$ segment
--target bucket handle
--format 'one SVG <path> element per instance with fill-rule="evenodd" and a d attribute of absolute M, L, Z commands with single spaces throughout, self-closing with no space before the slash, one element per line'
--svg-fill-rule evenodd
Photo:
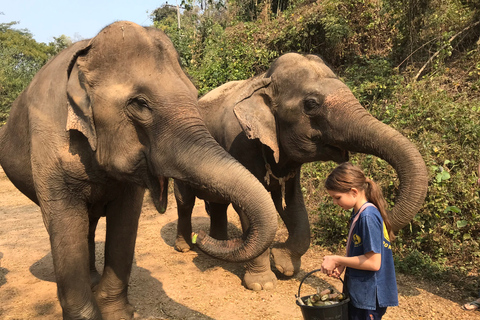
<path fill-rule="evenodd" d="M 303 283 L 306 279 L 309 276 L 314 273 L 323 270 L 321 269 L 316 269 L 306 274 L 300 283 L 298 290 L 298 294 L 297 298 L 300 298 L 301 297 L 300 293 L 301 289 L 301 287 Z M 342 283 L 343 285 L 343 280 L 340 278 L 336 278 L 339 279 Z"/>

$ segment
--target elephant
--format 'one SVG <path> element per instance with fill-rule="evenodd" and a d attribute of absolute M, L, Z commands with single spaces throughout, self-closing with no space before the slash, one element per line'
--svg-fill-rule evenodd
<path fill-rule="evenodd" d="M 77 42 L 54 57 L 37 73 L 28 86 L 13 103 L 8 120 L 0 130 L 0 164 L 8 177 L 19 190 L 39 206 L 50 241 L 58 296 L 64 319 L 133 319 L 134 309 L 128 300 L 128 283 L 132 267 L 138 223 L 145 192 L 148 189 L 157 210 L 162 214 L 166 210 L 168 178 L 178 179 L 243 208 L 252 227 L 240 238 L 226 241 L 214 239 L 201 230 L 196 241 L 200 249 L 216 258 L 237 262 L 250 260 L 264 252 L 273 242 L 277 226 L 275 205 L 267 191 L 250 172 L 230 155 L 213 139 L 198 111 L 198 91 L 179 65 L 179 56 L 169 38 L 161 30 L 141 26 L 128 21 L 117 21 L 107 26 L 91 39 Z M 96 222 L 102 216 L 106 217 L 105 255 L 103 272 L 94 291 L 91 287 L 90 263 L 93 252 L 89 242 L 93 241 Z M 217 170 L 214 174 L 210 169 L 213 164 Z"/>
<path fill-rule="evenodd" d="M 276 59 L 265 73 L 246 80 L 229 82 L 209 92 L 199 100 L 200 113 L 210 132 L 219 144 L 259 179 L 270 193 L 278 212 L 288 230 L 288 239 L 283 243 L 278 243 L 258 257 L 247 262 L 243 283 L 248 289 L 258 290 L 275 288 L 277 279 L 270 266 L 270 252 L 276 269 L 285 276 L 290 277 L 299 272 L 302 256 L 310 247 L 310 226 L 301 188 L 300 175 L 302 163 L 319 161 L 346 162 L 349 158 L 349 152 L 372 154 L 386 160 L 395 169 L 400 181 L 399 191 L 391 215 L 392 226 L 395 232 L 408 224 L 421 207 L 426 195 L 428 183 L 428 175 L 424 160 L 415 146 L 400 133 L 372 116 L 360 103 L 346 85 L 342 82 L 319 56 L 294 53 L 287 53 Z M 178 226 L 175 248 L 179 251 L 187 251 L 193 248 L 190 237 L 192 208 L 196 197 L 206 200 L 206 209 L 210 216 L 210 236 L 220 239 L 228 239 L 226 213 L 229 203 L 206 195 L 184 181 L 175 181 L 175 195 L 178 206 Z M 243 230 L 248 230 L 248 222 L 238 209 Z"/>

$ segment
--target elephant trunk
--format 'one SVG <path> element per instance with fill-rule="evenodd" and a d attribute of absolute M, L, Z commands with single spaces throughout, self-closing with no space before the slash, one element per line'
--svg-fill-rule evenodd
<path fill-rule="evenodd" d="M 350 91 L 345 89 L 327 98 L 329 106 L 333 107 L 331 116 L 337 118 L 330 121 L 339 127 L 331 132 L 346 132 L 340 137 L 332 137 L 336 146 L 356 152 L 372 154 L 385 160 L 395 169 L 400 181 L 399 191 L 396 197 L 394 206 L 390 216 L 393 231 L 396 232 L 408 224 L 420 209 L 425 199 L 428 185 L 428 174 L 424 160 L 415 145 L 400 133 L 394 129 L 378 120 L 364 109 Z M 341 103 L 338 98 L 342 96 Z"/>
<path fill-rule="evenodd" d="M 178 124 L 184 129 L 174 137 L 170 146 L 174 151 L 175 157 L 167 161 L 163 166 L 169 168 L 168 176 L 185 182 L 198 189 L 217 195 L 237 206 L 244 212 L 249 222 L 250 227 L 241 239 L 221 240 L 214 239 L 204 232 L 199 232 L 196 243 L 200 249 L 213 257 L 232 262 L 243 262 L 255 258 L 268 248 L 274 239 L 277 227 L 277 213 L 270 195 L 257 179 L 245 168 L 225 151 L 211 136 L 204 125 L 198 125 L 190 126 L 190 131 L 187 125 Z"/>

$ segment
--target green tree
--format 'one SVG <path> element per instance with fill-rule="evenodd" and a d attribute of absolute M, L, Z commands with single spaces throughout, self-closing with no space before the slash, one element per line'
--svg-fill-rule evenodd
<path fill-rule="evenodd" d="M 161 7 L 156 9 L 151 15 L 151 20 L 152 18 L 155 27 L 164 31 L 172 41 L 180 56 L 181 63 L 183 67 L 187 68 L 190 66 L 195 46 L 196 26 L 199 18 L 198 15 L 198 10 L 193 10 L 184 11 L 180 18 L 180 29 L 178 23 L 178 16 L 177 7 L 166 4 Z"/>
<path fill-rule="evenodd" d="M 50 42 L 49 45 L 51 51 L 50 53 L 54 55 L 66 48 L 72 45 L 72 40 L 68 37 L 62 34 L 61 36 L 57 37 L 53 37 L 55 41 Z"/>
<path fill-rule="evenodd" d="M 66 36 L 60 36 L 48 45 L 44 43 L 39 43 L 34 40 L 31 33 L 26 29 L 13 29 L 17 22 L 0 23 L 0 125 L 6 121 L 11 105 L 16 98 L 20 93 L 28 84 L 39 69 L 54 55 L 72 43 Z"/>

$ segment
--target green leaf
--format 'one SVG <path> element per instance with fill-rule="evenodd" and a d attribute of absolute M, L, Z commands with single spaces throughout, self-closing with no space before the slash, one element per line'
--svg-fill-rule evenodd
<path fill-rule="evenodd" d="M 452 212 L 456 213 L 460 213 L 461 211 L 458 207 L 454 206 L 448 206 L 444 211 L 444 213 Z"/>
<path fill-rule="evenodd" d="M 462 228 L 468 225 L 468 221 L 464 220 L 461 220 L 457 221 L 457 226 L 458 228 Z"/>
<path fill-rule="evenodd" d="M 441 183 L 443 181 L 450 179 L 451 175 L 446 171 L 444 170 L 442 171 L 436 175 L 436 179 L 437 183 Z"/>

